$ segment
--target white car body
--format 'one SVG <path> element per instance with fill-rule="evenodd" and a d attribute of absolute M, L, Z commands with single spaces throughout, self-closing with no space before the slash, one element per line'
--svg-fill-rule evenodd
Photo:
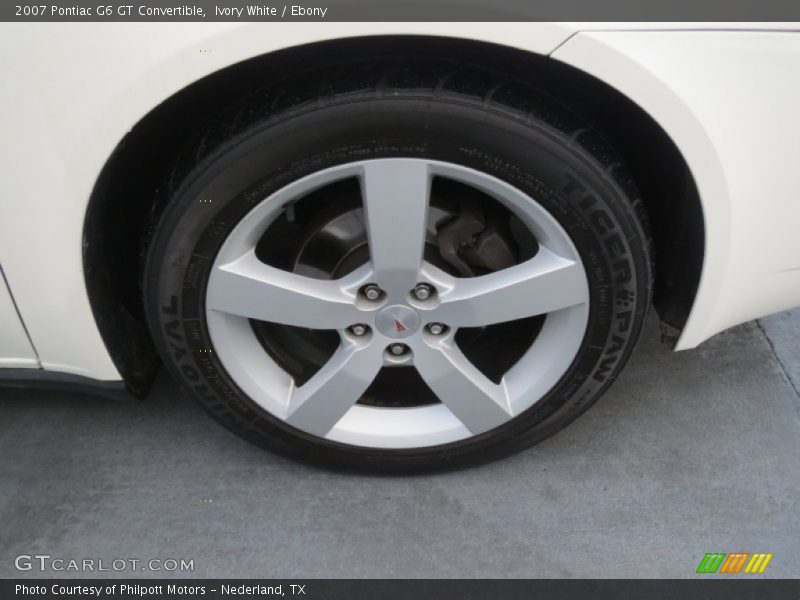
<path fill-rule="evenodd" d="M 194 81 L 246 59 L 321 40 L 366 36 L 409 35 L 456 37 L 508 46 L 561 61 L 612 86 L 650 115 L 673 141 L 687 163 L 698 190 L 705 222 L 705 247 L 700 284 L 676 349 L 689 349 L 728 327 L 800 304 L 800 32 L 795 24 L 537 23 L 306 23 L 103 24 L 5 23 L 0 26 L 0 131 L 4 132 L 0 147 L 0 263 L 6 282 L 0 280 L 0 367 L 53 371 L 104 381 L 123 379 L 103 341 L 87 293 L 82 254 L 84 224 L 88 203 L 100 172 L 124 136 L 153 108 Z"/>

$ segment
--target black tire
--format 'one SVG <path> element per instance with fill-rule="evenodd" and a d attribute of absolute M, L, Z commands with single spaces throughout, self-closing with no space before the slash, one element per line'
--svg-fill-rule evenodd
<path fill-rule="evenodd" d="M 561 106 L 522 83 L 486 71 L 448 63 L 367 61 L 344 66 L 333 76 L 310 72 L 244 100 L 207 129 L 177 164 L 165 189 L 165 199 L 156 215 L 144 271 L 144 295 L 149 324 L 165 364 L 180 383 L 218 421 L 242 437 L 277 451 L 332 466 L 383 470 L 415 470 L 461 465 L 491 459 L 531 446 L 567 425 L 597 400 L 625 364 L 637 340 L 650 301 L 652 278 L 648 237 L 636 188 L 622 165 L 594 131 Z M 237 387 L 214 355 L 203 315 L 206 278 L 218 248 L 234 225 L 262 198 L 302 176 L 342 162 L 388 156 L 424 157 L 465 165 L 498 177 L 536 198 L 568 232 L 583 259 L 590 285 L 590 318 L 584 341 L 571 367 L 545 397 L 521 415 L 494 430 L 460 442 L 420 449 L 386 450 L 349 446 L 316 438 L 290 427 L 261 409 Z"/>

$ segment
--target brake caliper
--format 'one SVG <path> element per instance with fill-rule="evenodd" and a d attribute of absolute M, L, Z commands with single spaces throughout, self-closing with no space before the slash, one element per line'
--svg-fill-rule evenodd
<path fill-rule="evenodd" d="M 458 214 L 437 230 L 437 238 L 439 251 L 443 259 L 457 270 L 462 277 L 470 277 L 487 272 L 497 271 L 514 265 L 517 261 L 517 251 L 507 221 L 498 218 L 500 215 L 490 213 L 487 219 L 487 213 L 479 200 L 474 198 L 462 198 L 458 203 Z"/>

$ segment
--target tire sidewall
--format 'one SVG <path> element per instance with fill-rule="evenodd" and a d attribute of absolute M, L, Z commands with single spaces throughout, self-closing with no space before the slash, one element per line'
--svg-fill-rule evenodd
<path fill-rule="evenodd" d="M 245 438 L 275 450 L 340 466 L 410 469 L 453 465 L 492 458 L 535 443 L 566 425 L 595 401 L 617 374 L 636 341 L 649 300 L 650 283 L 644 235 L 625 194 L 595 159 L 549 126 L 535 120 L 526 121 L 465 103 L 402 98 L 376 98 L 360 101 L 347 101 L 272 119 L 231 137 L 203 159 L 184 177 L 159 220 L 147 258 L 144 279 L 148 319 L 165 362 L 180 383 L 216 419 Z M 293 428 L 261 409 L 233 382 L 214 353 L 204 317 L 206 281 L 218 249 L 234 226 L 263 199 L 295 180 L 325 168 L 359 160 L 404 156 L 451 162 L 490 174 L 521 190 L 542 205 L 569 234 L 583 261 L 590 289 L 589 322 L 585 338 L 570 368 L 546 395 L 525 412 L 496 429 L 462 441 L 434 447 L 405 450 L 366 449 L 323 440 Z"/>

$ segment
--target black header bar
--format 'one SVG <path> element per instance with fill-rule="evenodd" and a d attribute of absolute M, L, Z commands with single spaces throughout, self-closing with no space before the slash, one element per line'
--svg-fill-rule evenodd
<path fill-rule="evenodd" d="M 0 21 L 17 22 L 142 22 L 218 21 L 287 22 L 313 21 L 324 22 L 370 21 L 391 22 L 411 21 L 428 22 L 578 21 L 722 22 L 785 22 L 800 21 L 800 0 L 469 0 L 281 0 L 274 2 L 263 0 L 229 2 L 209 0 L 144 0 L 103 1 L 99 0 L 63 0 L 42 2 L 18 1 L 0 3 Z"/>

